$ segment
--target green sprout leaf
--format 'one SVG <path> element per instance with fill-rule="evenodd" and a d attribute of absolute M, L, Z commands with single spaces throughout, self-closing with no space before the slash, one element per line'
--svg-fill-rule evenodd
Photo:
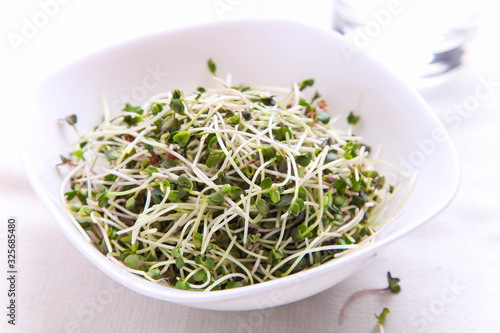
<path fill-rule="evenodd" d="M 183 115 L 185 114 L 185 107 L 183 103 L 178 99 L 172 99 L 169 105 L 172 110 L 177 113 Z"/>
<path fill-rule="evenodd" d="M 229 194 L 231 190 L 231 186 L 228 184 L 226 184 L 222 186 L 221 192 L 224 196 L 225 195 Z"/>
<path fill-rule="evenodd" d="M 107 193 L 103 193 L 98 199 L 98 203 L 99 207 L 101 207 L 102 208 L 106 206 L 108 202 L 108 195 Z"/>
<path fill-rule="evenodd" d="M 145 260 L 145 257 L 141 255 L 133 254 L 129 254 L 124 260 L 124 264 L 128 267 L 134 269 L 140 270 L 144 270 L 144 265 L 142 264 Z"/>
<path fill-rule="evenodd" d="M 219 154 L 217 155 L 213 155 L 208 158 L 206 162 L 206 166 L 209 168 L 213 168 L 223 159 L 223 155 Z"/>
<path fill-rule="evenodd" d="M 175 262 L 176 267 L 179 269 L 181 269 L 184 265 L 185 264 L 183 259 L 182 257 L 178 257 Z"/>
<path fill-rule="evenodd" d="M 230 192 L 229 193 L 229 197 L 232 199 L 239 199 L 242 194 L 244 194 L 244 192 L 241 187 L 235 186 L 231 186 Z"/>
<path fill-rule="evenodd" d="M 272 202 L 276 204 L 277 203 L 280 201 L 280 194 L 279 190 L 274 187 L 272 187 L 269 191 L 269 192 Z"/>
<path fill-rule="evenodd" d="M 270 210 L 270 208 L 266 201 L 262 199 L 260 199 L 256 201 L 256 205 L 257 209 L 258 210 L 260 214 L 264 216 L 268 214 Z"/>
<path fill-rule="evenodd" d="M 389 286 L 390 291 L 394 293 L 399 293 L 401 289 L 401 288 L 399 285 L 400 278 L 392 277 L 390 272 L 388 272 L 387 275 Z"/>
<path fill-rule="evenodd" d="M 321 111 L 319 111 L 318 113 L 317 111 L 317 116 L 316 116 L 318 120 L 322 122 L 324 124 L 328 124 L 331 118 L 330 115 L 325 112 Z"/>
<path fill-rule="evenodd" d="M 125 208 L 128 210 L 132 210 L 135 209 L 136 205 L 136 201 L 134 197 L 130 197 L 132 198 L 129 198 L 126 202 Z"/>
<path fill-rule="evenodd" d="M 128 112 L 132 112 L 136 113 L 140 115 L 142 115 L 144 111 L 140 106 L 133 106 L 129 103 L 127 103 L 123 110 L 124 111 Z"/>
<path fill-rule="evenodd" d="M 271 97 L 261 97 L 260 100 L 265 106 L 272 106 L 276 105 L 276 101 L 274 100 L 273 96 L 269 96 Z"/>
<path fill-rule="evenodd" d="M 301 91 L 307 87 L 312 86 L 314 83 L 314 79 L 305 79 L 307 80 L 302 81 L 299 86 L 300 91 Z"/>
<path fill-rule="evenodd" d="M 179 278 L 175 285 L 175 288 L 183 290 L 189 290 L 190 288 L 190 284 L 188 282 L 181 278 Z"/>
<path fill-rule="evenodd" d="M 239 281 L 238 282 L 234 281 L 231 281 L 226 284 L 225 289 L 229 289 L 238 288 L 242 286 L 243 286 L 243 282 Z"/>
<path fill-rule="evenodd" d="M 354 125 L 356 125 L 360 119 L 360 116 L 356 116 L 353 112 L 349 112 L 351 113 L 349 114 L 347 119 L 349 124 Z"/>
<path fill-rule="evenodd" d="M 298 192 L 298 197 L 303 200 L 306 200 L 307 198 L 307 193 L 304 187 L 302 186 L 300 186 Z"/>
<path fill-rule="evenodd" d="M 215 192 L 209 196 L 207 200 L 208 204 L 213 205 L 217 205 L 221 203 L 224 197 L 224 195 L 223 194 L 219 192 Z"/>
<path fill-rule="evenodd" d="M 301 154 L 303 155 L 299 155 L 295 156 L 295 159 L 296 163 L 304 167 L 306 167 L 310 164 L 311 160 L 311 158 L 306 154 Z"/>
<path fill-rule="evenodd" d="M 259 239 L 261 236 L 261 234 L 259 233 L 254 234 L 256 235 L 248 234 L 248 238 L 252 243 L 256 243 Z"/>
<path fill-rule="evenodd" d="M 163 110 L 164 103 L 157 103 L 159 102 L 155 103 L 151 106 L 151 110 L 152 114 L 156 116 L 157 114 Z"/>
<path fill-rule="evenodd" d="M 72 126 L 76 124 L 77 122 L 77 116 L 74 114 L 67 116 L 64 120 L 70 125 Z"/>
<path fill-rule="evenodd" d="M 378 172 L 373 170 L 367 170 L 363 172 L 367 177 L 372 178 L 376 178 L 378 176 Z"/>
<path fill-rule="evenodd" d="M 192 190 L 193 186 L 193 184 L 189 177 L 187 175 L 183 174 L 180 177 L 179 175 L 178 181 L 177 179 L 179 189 L 182 189 L 188 191 L 188 192 Z"/>
<path fill-rule="evenodd" d="M 260 186 L 262 190 L 266 190 L 270 188 L 271 188 L 272 184 L 273 184 L 271 178 L 267 177 L 266 178 L 262 180 Z"/>
<path fill-rule="evenodd" d="M 190 138 L 190 134 L 186 132 L 181 132 L 174 135 L 173 140 L 178 143 L 180 147 L 185 147 L 187 144 Z"/>
<path fill-rule="evenodd" d="M 161 279 L 161 277 L 162 277 L 159 269 L 157 268 L 153 269 L 149 269 L 147 273 L 147 275 L 156 280 Z"/>
<path fill-rule="evenodd" d="M 210 59 L 212 58 L 208 59 L 207 63 L 209 70 L 212 74 L 212 75 L 216 76 L 216 65 L 212 59 Z"/>
<path fill-rule="evenodd" d="M 276 155 L 276 150 L 270 145 L 264 145 L 261 147 L 261 151 L 264 158 L 267 161 L 275 157 Z"/>
<path fill-rule="evenodd" d="M 375 317 L 377 318 L 377 322 L 379 326 L 383 325 L 385 322 L 386 317 L 390 312 L 388 308 L 384 308 L 380 315 L 377 316 L 375 313 Z"/>

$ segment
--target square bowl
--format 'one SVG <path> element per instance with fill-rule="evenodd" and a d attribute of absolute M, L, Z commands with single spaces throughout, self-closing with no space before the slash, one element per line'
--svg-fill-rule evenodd
<path fill-rule="evenodd" d="M 162 300 L 193 307 L 216 310 L 250 310 L 282 305 L 308 297 L 327 289 L 342 281 L 365 264 L 381 249 L 433 218 L 449 204 L 458 189 L 459 171 L 456 152 L 443 126 L 418 94 L 404 84 L 385 68 L 364 54 L 351 48 L 338 34 L 287 21 L 265 20 L 245 20 L 224 22 L 168 31 L 133 40 L 101 51 L 68 65 L 45 80 L 33 95 L 22 121 L 26 135 L 17 138 L 29 179 L 37 195 L 48 209 L 65 235 L 88 259 L 114 280 L 139 293 Z M 86 241 L 65 215 L 59 195 L 62 179 L 69 169 L 55 167 L 61 154 L 69 155 L 69 145 L 76 137 L 57 121 L 72 113 L 78 115 L 78 130 L 89 130 L 101 121 L 103 112 L 100 92 L 104 93 L 112 109 L 116 110 L 128 102 L 139 104 L 155 94 L 177 88 L 191 90 L 212 84 L 205 65 L 208 58 L 216 60 L 219 73 L 232 73 L 233 81 L 255 85 L 286 86 L 307 78 L 315 78 L 315 88 L 324 96 L 334 113 L 345 109 L 361 92 L 364 96 L 355 111 L 363 118 L 355 130 L 368 144 L 383 147 L 380 157 L 408 172 L 417 171 L 418 176 L 402 210 L 403 214 L 371 244 L 352 253 L 312 269 L 267 282 L 239 288 L 205 293 L 179 290 L 155 284 L 125 271 L 111 262 L 91 244 Z"/>

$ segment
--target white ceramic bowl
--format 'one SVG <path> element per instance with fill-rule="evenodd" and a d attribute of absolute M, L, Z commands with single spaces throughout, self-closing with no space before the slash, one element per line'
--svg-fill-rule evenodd
<path fill-rule="evenodd" d="M 417 93 L 406 86 L 386 69 L 364 54 L 354 53 L 337 34 L 290 22 L 265 20 L 225 22 L 163 32 L 114 46 L 80 60 L 57 72 L 40 85 L 27 110 L 23 133 L 28 133 L 19 142 L 29 178 L 35 191 L 54 217 L 63 232 L 87 258 L 114 280 L 135 291 L 148 296 L 175 303 L 204 309 L 225 310 L 251 310 L 286 304 L 311 296 L 335 285 L 364 265 L 381 249 L 431 219 L 444 209 L 453 197 L 458 187 L 459 175 L 456 153 L 441 124 Z M 178 290 L 154 284 L 144 279 L 123 271 L 108 260 L 83 238 L 64 215 L 58 194 L 64 169 L 60 173 L 55 166 L 61 154 L 69 154 L 69 144 L 76 139 L 58 120 L 70 114 L 78 114 L 78 129 L 89 130 L 102 118 L 101 90 L 113 107 L 122 106 L 127 100 L 137 104 L 156 93 L 176 88 L 192 90 L 212 84 L 205 65 L 208 58 L 213 58 L 218 66 L 219 76 L 231 71 L 234 83 L 289 86 L 291 82 L 311 77 L 315 79 L 315 88 L 326 97 L 332 111 L 342 111 L 361 91 L 364 95 L 357 111 L 363 118 L 357 129 L 368 144 L 384 146 L 381 157 L 406 169 L 416 168 L 419 174 L 413 190 L 403 209 L 403 214 L 386 233 L 380 236 L 375 243 L 352 254 L 310 270 L 276 280 L 242 288 L 204 293 Z"/>

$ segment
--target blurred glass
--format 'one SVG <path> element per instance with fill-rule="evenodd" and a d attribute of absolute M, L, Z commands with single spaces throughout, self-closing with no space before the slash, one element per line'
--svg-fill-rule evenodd
<path fill-rule="evenodd" d="M 479 1 L 463 0 L 458 1 L 454 0 L 334 0 L 334 29 L 345 35 L 347 41 L 352 45 L 370 54 L 390 68 L 403 79 L 414 81 L 421 83 L 428 79 L 440 76 L 462 65 L 467 44 L 473 37 L 477 28 L 479 13 Z M 347 50 L 346 55 L 355 57 L 355 51 Z"/>

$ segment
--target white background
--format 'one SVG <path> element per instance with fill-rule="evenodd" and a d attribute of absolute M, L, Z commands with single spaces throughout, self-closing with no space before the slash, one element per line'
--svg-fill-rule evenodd
<path fill-rule="evenodd" d="M 462 169 L 462 186 L 452 205 L 440 216 L 387 249 L 368 265 L 343 283 L 314 297 L 289 305 L 262 311 L 231 313 L 204 311 L 178 306 L 139 295 L 113 282 L 85 259 L 66 239 L 33 193 L 26 178 L 14 141 L 15 131 L 23 135 L 23 124 L 15 123 L 15 113 L 23 113 L 23 101 L 36 83 L 58 68 L 90 53 L 116 43 L 153 32 L 189 25 L 222 20 L 255 17 L 287 18 L 327 29 L 331 26 L 331 1 L 252 1 L 248 0 L 182 1 L 80 1 L 72 0 L 52 8 L 53 16 L 16 48 L 9 40 L 13 34 L 21 34 L 24 25 L 43 10 L 41 3 L 51 2 L 27 0 L 15 2 L 2 2 L 0 10 L 2 29 L 0 33 L 1 60 L 0 65 L 0 272 L 6 271 L 6 223 L 8 215 L 18 217 L 18 303 L 16 328 L 6 324 L 7 286 L 4 273 L 0 273 L 0 332 L 341 332 L 376 332 L 375 314 L 387 306 L 391 310 L 385 326 L 387 332 L 499 332 L 500 328 L 500 212 L 499 203 L 500 157 L 500 65 L 498 5 L 485 3 L 477 37 L 470 46 L 466 66 L 450 76 L 444 84 L 423 90 L 423 94 L 450 132 L 458 150 Z M 388 270 L 401 279 L 402 293 L 395 295 L 369 295 L 355 301 L 349 308 L 344 325 L 338 326 L 338 315 L 343 302 L 351 293 L 364 288 L 385 287 Z M 492 93 L 474 108 L 452 121 L 443 118 L 454 106 L 464 104 L 481 84 L 479 77 L 493 80 Z M 216 10 L 220 3 L 228 4 L 230 9 L 222 13 Z"/>

